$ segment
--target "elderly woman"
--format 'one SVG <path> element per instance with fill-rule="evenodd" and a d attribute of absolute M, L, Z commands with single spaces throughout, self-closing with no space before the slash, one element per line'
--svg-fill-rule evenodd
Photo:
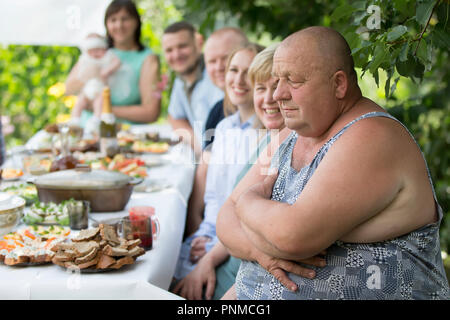
<path fill-rule="evenodd" d="M 256 115 L 265 128 L 258 131 L 260 141 L 256 151 L 238 175 L 235 182 L 234 186 L 238 183 L 256 161 L 260 153 L 270 141 L 272 136 L 276 136 L 285 126 L 279 107 L 272 97 L 276 87 L 276 81 L 271 75 L 273 56 L 277 46 L 275 45 L 260 52 L 253 60 L 248 72 L 248 77 L 252 87 L 254 108 Z M 241 260 L 231 256 L 219 240 L 205 256 L 201 258 L 194 270 L 178 283 L 174 291 L 187 299 L 220 299 L 234 283 Z M 306 275 L 307 269 L 288 261 L 272 259 L 261 254 L 255 254 L 255 258 L 271 272 L 276 275 L 281 265 L 284 270 L 290 270 L 301 275 Z M 310 262 L 318 266 L 323 266 L 323 260 L 315 259 Z M 227 296 L 232 298 L 233 294 L 232 288 Z"/>

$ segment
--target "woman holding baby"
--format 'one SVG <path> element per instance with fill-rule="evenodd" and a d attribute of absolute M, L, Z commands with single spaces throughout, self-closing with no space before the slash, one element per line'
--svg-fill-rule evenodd
<path fill-rule="evenodd" d="M 105 15 L 106 39 L 96 34 L 89 34 L 81 46 L 82 54 L 68 76 L 66 83 L 66 95 L 75 94 L 79 96 L 72 112 L 72 122 L 79 122 L 82 126 L 89 125 L 95 127 L 101 113 L 101 88 L 108 85 L 111 90 L 111 103 L 113 107 L 113 112 L 119 120 L 138 123 L 146 123 L 156 121 L 160 113 L 161 95 L 157 85 L 159 81 L 159 61 L 157 56 L 140 42 L 141 24 L 140 17 L 133 2 L 129 0 L 115 0 L 107 7 Z"/>

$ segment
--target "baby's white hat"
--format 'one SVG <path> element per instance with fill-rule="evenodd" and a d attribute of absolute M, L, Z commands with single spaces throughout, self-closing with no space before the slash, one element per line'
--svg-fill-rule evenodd
<path fill-rule="evenodd" d="M 81 43 L 80 48 L 83 52 L 87 52 L 87 50 L 92 49 L 101 48 L 106 49 L 109 47 L 105 38 L 97 34 L 90 34 L 85 38 L 83 39 Z"/>

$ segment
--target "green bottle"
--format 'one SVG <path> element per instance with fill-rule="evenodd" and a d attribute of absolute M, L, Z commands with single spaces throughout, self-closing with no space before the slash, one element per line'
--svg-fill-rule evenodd
<path fill-rule="evenodd" d="M 116 120 L 112 110 L 110 96 L 110 91 L 109 87 L 105 87 L 102 94 L 103 96 L 103 101 L 102 112 L 100 120 L 100 151 L 103 156 L 113 157 L 114 155 L 118 153 L 119 149 L 117 138 L 116 124 Z"/>

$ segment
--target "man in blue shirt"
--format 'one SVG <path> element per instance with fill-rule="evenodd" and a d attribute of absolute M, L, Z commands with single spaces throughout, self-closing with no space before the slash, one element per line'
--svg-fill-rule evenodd
<path fill-rule="evenodd" d="M 224 96 L 223 91 L 215 85 L 210 79 L 205 68 L 203 56 L 201 53 L 201 44 L 196 38 L 196 30 L 190 23 L 183 21 L 172 24 L 165 29 L 162 39 L 162 46 L 166 60 L 170 67 L 177 75 L 172 89 L 168 111 L 169 114 L 168 119 L 173 129 L 184 139 L 191 144 L 197 155 L 201 152 L 202 140 L 206 120 L 212 107 Z"/>

